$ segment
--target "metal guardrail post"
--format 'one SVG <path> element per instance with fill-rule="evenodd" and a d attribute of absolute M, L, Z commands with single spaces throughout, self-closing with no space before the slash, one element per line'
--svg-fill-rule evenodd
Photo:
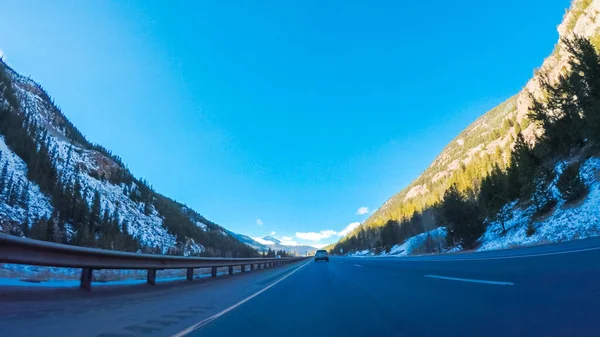
<path fill-rule="evenodd" d="M 229 275 L 233 275 L 233 266 L 230 265 L 228 268 L 228 273 Z"/>
<path fill-rule="evenodd" d="M 151 285 L 155 285 L 156 281 L 156 269 L 148 269 L 147 274 L 147 284 Z"/>
<path fill-rule="evenodd" d="M 246 265 L 241 265 L 241 272 L 244 273 L 246 272 Z"/>
<path fill-rule="evenodd" d="M 252 262 L 250 265 L 250 271 L 253 271 L 254 269 L 254 265 Z"/>
<path fill-rule="evenodd" d="M 213 277 L 213 278 L 217 276 L 217 267 L 213 266 L 212 268 L 211 266 L 211 277 Z"/>
<path fill-rule="evenodd" d="M 193 279 L 194 273 L 194 269 L 192 268 L 187 268 L 187 279 L 188 281 L 192 281 Z"/>
<path fill-rule="evenodd" d="M 90 268 L 83 268 L 82 271 L 80 281 L 80 288 L 86 291 L 91 291 L 92 274 L 93 270 Z"/>

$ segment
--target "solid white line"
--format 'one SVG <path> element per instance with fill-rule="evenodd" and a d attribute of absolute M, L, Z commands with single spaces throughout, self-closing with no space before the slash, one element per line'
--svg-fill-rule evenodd
<path fill-rule="evenodd" d="M 363 265 L 356 264 L 352 264 L 354 265 L 352 266 L 363 267 Z"/>
<path fill-rule="evenodd" d="M 503 256 L 472 258 L 453 258 L 452 254 L 443 254 L 439 256 L 445 256 L 448 258 L 426 258 L 430 256 L 409 256 L 405 257 L 395 256 L 382 256 L 362 257 L 366 259 L 375 259 L 382 258 L 411 260 L 417 262 L 446 262 L 469 261 L 497 260 L 506 259 L 511 259 L 526 258 L 544 256 L 549 256 L 584 252 L 589 251 L 600 250 L 600 247 L 594 247 L 590 248 L 587 248 L 565 251 L 542 253 L 536 253 L 524 255 Z M 472 253 L 457 254 L 456 257 L 465 256 Z M 492 249 L 486 252 L 494 252 Z M 353 259 L 358 257 L 349 257 Z M 424 259 L 420 259 L 420 257 L 424 257 Z M 479 253 L 478 251 L 473 253 Z"/>
<path fill-rule="evenodd" d="M 300 266 L 294 270 L 268 286 L 250 296 L 239 302 L 210 317 L 207 318 L 175 334 L 171 335 L 171 337 L 181 337 L 186 335 L 200 328 L 208 323 L 233 310 L 244 303 L 250 300 L 264 292 L 277 284 L 293 274 L 302 268 L 310 263 L 312 260 L 311 258 L 308 262 Z"/>
<path fill-rule="evenodd" d="M 591 248 L 587 248 L 567 251 L 555 252 L 542 253 L 523 255 L 506 256 L 494 257 L 488 257 L 464 259 L 456 259 L 451 261 L 467 260 L 471 261 L 476 260 L 488 260 L 507 259 L 526 258 L 530 257 L 547 256 L 567 254 L 583 252 L 589 251 L 600 250 L 600 247 L 595 247 Z"/>
<path fill-rule="evenodd" d="M 474 279 L 458 278 L 442 276 L 434 275 L 424 275 L 424 277 L 442 279 L 447 280 L 458 281 L 474 283 L 490 284 L 494 285 L 498 285 L 511 286 L 515 284 L 512 282 L 497 281 L 483 280 Z"/>

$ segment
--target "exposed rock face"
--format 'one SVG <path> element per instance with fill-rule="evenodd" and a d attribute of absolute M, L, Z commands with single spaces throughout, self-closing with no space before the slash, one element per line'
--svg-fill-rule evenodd
<path fill-rule="evenodd" d="M 514 143 L 514 137 L 517 131 L 516 126 L 522 127 L 521 131 L 526 141 L 533 143 L 541 135 L 541 130 L 528 120 L 527 116 L 531 105 L 530 93 L 537 97 L 542 95 L 540 87 L 540 74 L 545 73 L 551 81 L 556 80 L 560 73 L 567 70 L 567 60 L 564 44 L 559 40 L 573 34 L 589 38 L 598 49 L 600 45 L 600 0 L 574 0 L 558 28 L 560 38 L 556 45 L 553 53 L 545 59 L 540 68 L 519 93 L 477 119 L 451 142 L 446 147 L 423 173 L 407 187 L 387 201 L 366 221 L 367 225 L 383 225 L 388 219 L 397 219 L 402 216 L 397 210 L 407 203 L 423 206 L 440 197 L 448 185 L 453 173 L 477 159 L 500 161 L 506 161 L 510 150 Z M 508 120 L 514 125 L 507 129 L 502 125 Z M 478 138 L 482 141 L 472 141 Z"/>
<path fill-rule="evenodd" d="M 558 26 L 559 40 L 556 45 L 553 53 L 545 59 L 540 69 L 528 82 L 525 87 L 519 94 L 517 100 L 517 121 L 527 117 L 528 112 L 531 105 L 530 92 L 537 98 L 541 97 L 542 93 L 540 87 L 540 74 L 545 73 L 551 81 L 557 79 L 561 72 L 568 70 L 568 61 L 566 57 L 562 38 L 568 38 L 574 34 L 580 36 L 594 39 L 600 32 L 600 0 L 575 0 L 572 4 L 571 8 L 565 15 L 562 23 Z M 526 139 L 532 143 L 535 139 L 536 135 L 539 135 L 539 131 L 535 130 L 535 125 L 531 124 L 523 133 Z"/>

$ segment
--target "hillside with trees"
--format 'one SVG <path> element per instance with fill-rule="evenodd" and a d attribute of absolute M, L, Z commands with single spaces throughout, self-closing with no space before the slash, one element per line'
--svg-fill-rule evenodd
<path fill-rule="evenodd" d="M 521 92 L 480 117 L 448 145 L 425 172 L 405 189 L 391 198 L 382 206 L 361 226 L 330 248 L 336 251 L 355 252 L 385 253 L 415 237 L 421 237 L 419 252 L 437 252 L 460 249 L 478 249 L 495 246 L 487 241 L 493 235 L 498 241 L 501 236 L 511 237 L 510 231 L 517 232 L 517 225 L 524 229 L 519 235 L 531 237 L 539 227 L 545 229 L 538 240 L 551 241 L 598 235 L 600 228 L 593 214 L 581 205 L 596 201 L 590 193 L 590 187 L 595 187 L 599 177 L 596 159 L 600 154 L 600 60 L 598 53 L 600 46 L 600 26 L 597 21 L 600 10 L 600 1 L 575 0 L 559 28 L 560 38 L 555 50 Z M 563 235 L 556 234 L 561 230 L 559 221 L 553 222 L 552 235 L 547 234 L 546 223 L 567 211 L 582 214 L 590 228 L 578 229 L 566 226 Z M 429 235 L 443 227 L 445 235 Z M 534 241 L 521 237 L 514 244 Z"/>
<path fill-rule="evenodd" d="M 40 85 L 20 75 L 0 60 L 0 232 L 42 240 L 75 245 L 124 251 L 179 255 L 239 257 L 257 256 L 258 252 L 237 239 L 222 227 L 206 219 L 188 207 L 156 192 L 148 182 L 134 177 L 120 158 L 101 146 L 90 142 L 76 129 Z"/>

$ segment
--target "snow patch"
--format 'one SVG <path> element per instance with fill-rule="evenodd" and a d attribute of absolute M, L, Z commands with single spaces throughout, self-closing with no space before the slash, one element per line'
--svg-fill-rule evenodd
<path fill-rule="evenodd" d="M 0 218 L 2 222 L 7 221 L 20 224 L 25 222 L 27 215 L 30 224 L 33 219 L 49 218 L 53 210 L 51 203 L 49 198 L 41 192 L 39 186 L 27 178 L 27 167 L 25 163 L 22 159 L 9 149 L 4 140 L 4 136 L 0 136 L 0 150 L 1 156 L 0 165 L 0 169 L 6 165 L 7 169 L 6 183 L 12 176 L 12 183 L 14 188 L 21 190 L 24 186 L 28 185 L 27 201 L 29 206 L 29 212 L 19 205 L 10 206 L 5 202 L 6 193 L 2 194 L 2 202 L 0 202 Z M 0 231 L 2 231 L 2 224 L 0 224 Z"/>
<path fill-rule="evenodd" d="M 446 234 L 447 236 L 447 231 L 445 227 L 439 227 L 439 228 L 411 237 L 401 244 L 392 247 L 389 253 L 384 252 L 380 255 L 384 256 L 389 255 L 403 256 L 412 254 L 414 250 L 420 247 L 424 244 L 428 237 L 441 241 L 445 240 Z"/>
<path fill-rule="evenodd" d="M 507 232 L 502 234 L 502 227 L 497 221 L 490 224 L 480 240 L 481 245 L 477 250 L 482 251 L 545 243 L 552 243 L 592 237 L 600 235 L 600 184 L 598 177 L 600 170 L 600 158 L 590 158 L 583 163 L 580 168 L 580 173 L 589 191 L 584 200 L 571 204 L 567 204 L 560 198 L 553 213 L 546 217 L 539 220 L 533 219 L 536 207 L 532 205 L 524 209 L 520 208 L 515 201 L 506 206 L 511 209 L 511 216 L 505 223 Z M 532 236 L 527 236 L 527 224 L 532 221 L 536 231 Z M 562 171 L 566 164 L 561 162 L 554 168 L 557 173 Z M 557 194 L 556 188 L 552 182 L 551 187 L 554 194 Z"/>
<path fill-rule="evenodd" d="M 266 245 L 274 245 L 275 243 L 271 241 L 263 239 L 262 237 L 253 237 L 252 239 L 256 241 L 261 244 Z"/>

